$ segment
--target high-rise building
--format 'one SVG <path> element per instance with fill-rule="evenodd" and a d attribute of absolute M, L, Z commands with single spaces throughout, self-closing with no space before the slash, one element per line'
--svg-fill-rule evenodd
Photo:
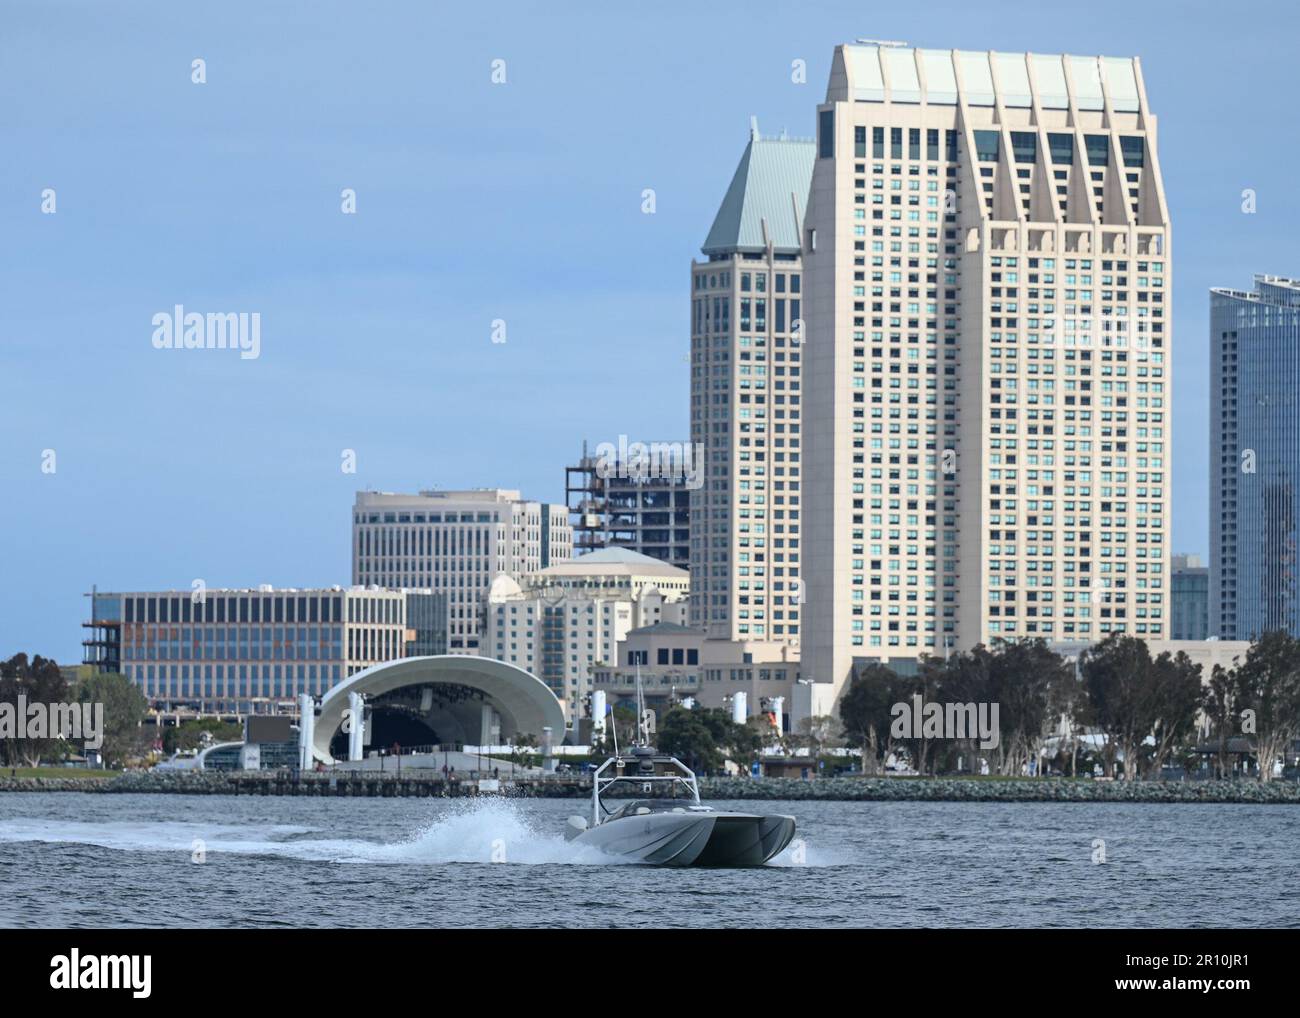
<path fill-rule="evenodd" d="M 1211 635 L 1209 625 L 1209 570 L 1198 555 L 1174 554 L 1171 564 L 1170 595 L 1170 640 L 1205 641 Z"/>
<path fill-rule="evenodd" d="M 596 664 L 613 662 L 618 643 L 632 629 L 664 622 L 685 622 L 690 573 L 657 559 L 622 548 L 610 548 L 585 554 L 542 570 L 520 584 L 502 575 L 493 583 L 488 599 L 486 636 L 483 653 L 531 672 L 551 688 L 572 720 L 585 715 L 584 702 L 591 689 L 591 670 Z"/>
<path fill-rule="evenodd" d="M 800 584 L 801 371 L 804 306 L 801 230 L 813 161 L 812 141 L 762 136 L 752 121 L 750 139 L 702 248 L 706 260 L 691 262 L 691 438 L 705 456 L 704 482 L 691 503 L 692 624 L 717 640 L 798 642 L 803 599 Z"/>
<path fill-rule="evenodd" d="M 200 705 L 201 709 L 268 712 L 278 700 L 290 704 L 300 692 L 320 696 L 358 670 L 408 655 L 407 643 L 415 636 L 407 627 L 407 609 L 432 597 L 429 593 L 357 588 L 291 589 L 266 586 L 254 589 L 92 593 L 92 619 L 84 625 L 92 634 L 85 642 L 85 662 L 101 671 L 119 671 L 135 682 L 151 703 Z"/>
<path fill-rule="evenodd" d="M 1210 441 L 1211 445 L 1210 496 L 1211 563 L 1210 570 L 1210 628 L 1224 640 L 1252 639 L 1269 630 L 1285 630 L 1300 636 L 1300 601 L 1297 589 L 1297 488 L 1300 477 L 1300 281 L 1257 274 L 1253 291 L 1211 290 L 1210 325 Z"/>
<path fill-rule="evenodd" d="M 686 570 L 690 559 L 690 495 L 702 479 L 703 464 L 695 461 L 693 448 L 684 442 L 645 442 L 634 461 L 629 463 L 627 443 L 621 456 L 617 447 L 598 447 L 596 456 L 588 453 L 586 443 L 578 463 L 565 468 L 566 499 L 573 531 L 574 553 L 579 555 L 608 548 L 627 548 Z"/>
<path fill-rule="evenodd" d="M 414 495 L 358 491 L 353 512 L 352 537 L 352 582 L 385 587 L 426 589 L 445 597 L 446 625 L 442 629 L 448 653 L 479 654 L 486 596 L 493 580 L 501 573 L 517 581 L 571 556 L 572 538 L 566 506 L 523 500 L 518 491 L 495 489 L 463 491 L 425 491 Z"/>
<path fill-rule="evenodd" d="M 1168 636 L 1169 329 L 1169 221 L 1157 157 L 1156 128 L 1137 59 L 935 50 L 863 43 L 836 48 L 825 102 L 818 107 L 817 153 L 803 238 L 808 327 L 804 348 L 802 571 L 807 597 L 802 623 L 803 678 L 842 685 L 856 657 L 914 657 L 1006 638 L 1098 640 L 1115 631 L 1153 640 Z"/>

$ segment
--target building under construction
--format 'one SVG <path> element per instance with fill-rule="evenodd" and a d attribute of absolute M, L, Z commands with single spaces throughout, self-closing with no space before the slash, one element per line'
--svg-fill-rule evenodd
<path fill-rule="evenodd" d="M 585 443 L 579 464 L 566 467 L 565 491 L 573 533 L 574 556 L 609 547 L 628 548 L 684 569 L 689 568 L 690 536 L 689 531 L 690 493 L 695 484 L 689 445 L 682 443 L 623 444 L 618 450 L 602 445 L 593 456 Z"/>

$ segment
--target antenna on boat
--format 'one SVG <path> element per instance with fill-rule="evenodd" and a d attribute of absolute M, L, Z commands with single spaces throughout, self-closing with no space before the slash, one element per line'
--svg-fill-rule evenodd
<path fill-rule="evenodd" d="M 645 730 L 645 713 L 644 700 L 639 663 L 636 668 L 637 715 L 637 738 L 643 746 L 648 746 L 649 742 L 648 734 Z"/>

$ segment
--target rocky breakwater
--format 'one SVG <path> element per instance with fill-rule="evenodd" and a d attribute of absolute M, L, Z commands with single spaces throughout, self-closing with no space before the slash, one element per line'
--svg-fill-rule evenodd
<path fill-rule="evenodd" d="M 963 778 L 838 777 L 803 780 L 792 778 L 701 777 L 700 789 L 703 800 L 943 801 L 958 802 L 1067 802 L 1300 804 L 1300 784 L 1293 781 L 1105 781 L 1046 778 L 977 779 Z M 245 772 L 155 770 L 126 772 L 110 777 L 9 777 L 0 771 L 0 792 L 74 792 L 213 795 L 232 794 L 311 795 L 347 795 L 472 794 L 478 791 L 475 782 L 456 783 L 452 788 L 444 788 L 439 776 L 322 773 L 296 777 L 288 772 Z M 502 783 L 502 794 L 541 797 L 589 797 L 590 779 L 551 780 Z"/>
<path fill-rule="evenodd" d="M 877 801 L 1097 802 L 1160 803 L 1219 803 L 1300 804 L 1300 785 L 1295 782 L 1221 781 L 1105 781 L 1067 779 L 867 778 L 842 777 L 817 779 L 726 777 L 700 779 L 701 794 L 704 799 L 756 799 Z"/>

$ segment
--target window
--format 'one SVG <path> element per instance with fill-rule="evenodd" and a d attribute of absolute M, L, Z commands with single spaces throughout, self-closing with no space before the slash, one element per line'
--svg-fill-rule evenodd
<path fill-rule="evenodd" d="M 1109 154 L 1109 138 L 1104 135 L 1086 135 L 1084 140 L 1088 163 L 1092 165 L 1104 165 L 1108 162 Z"/>
<path fill-rule="evenodd" d="M 1054 164 L 1073 164 L 1073 137 L 1068 134 L 1050 133 L 1048 137 L 1049 149 L 1051 160 Z"/>
<path fill-rule="evenodd" d="M 1030 132 L 1011 132 L 1011 138 L 1014 160 L 1019 163 L 1033 163 L 1036 158 L 1036 135 Z"/>
<path fill-rule="evenodd" d="M 834 111 L 830 110 L 820 111 L 818 119 L 819 158 L 832 158 L 834 154 Z"/>
<path fill-rule="evenodd" d="M 865 158 L 866 154 L 866 128 L 863 126 L 855 126 L 854 131 L 855 158 Z"/>
<path fill-rule="evenodd" d="M 1144 167 L 1144 142 L 1141 136 L 1126 136 L 1120 138 L 1121 151 L 1124 165 L 1130 167 Z"/>
<path fill-rule="evenodd" d="M 984 162 L 997 162 L 999 154 L 1000 144 L 999 134 L 994 131 L 979 130 L 974 132 L 978 160 Z"/>

